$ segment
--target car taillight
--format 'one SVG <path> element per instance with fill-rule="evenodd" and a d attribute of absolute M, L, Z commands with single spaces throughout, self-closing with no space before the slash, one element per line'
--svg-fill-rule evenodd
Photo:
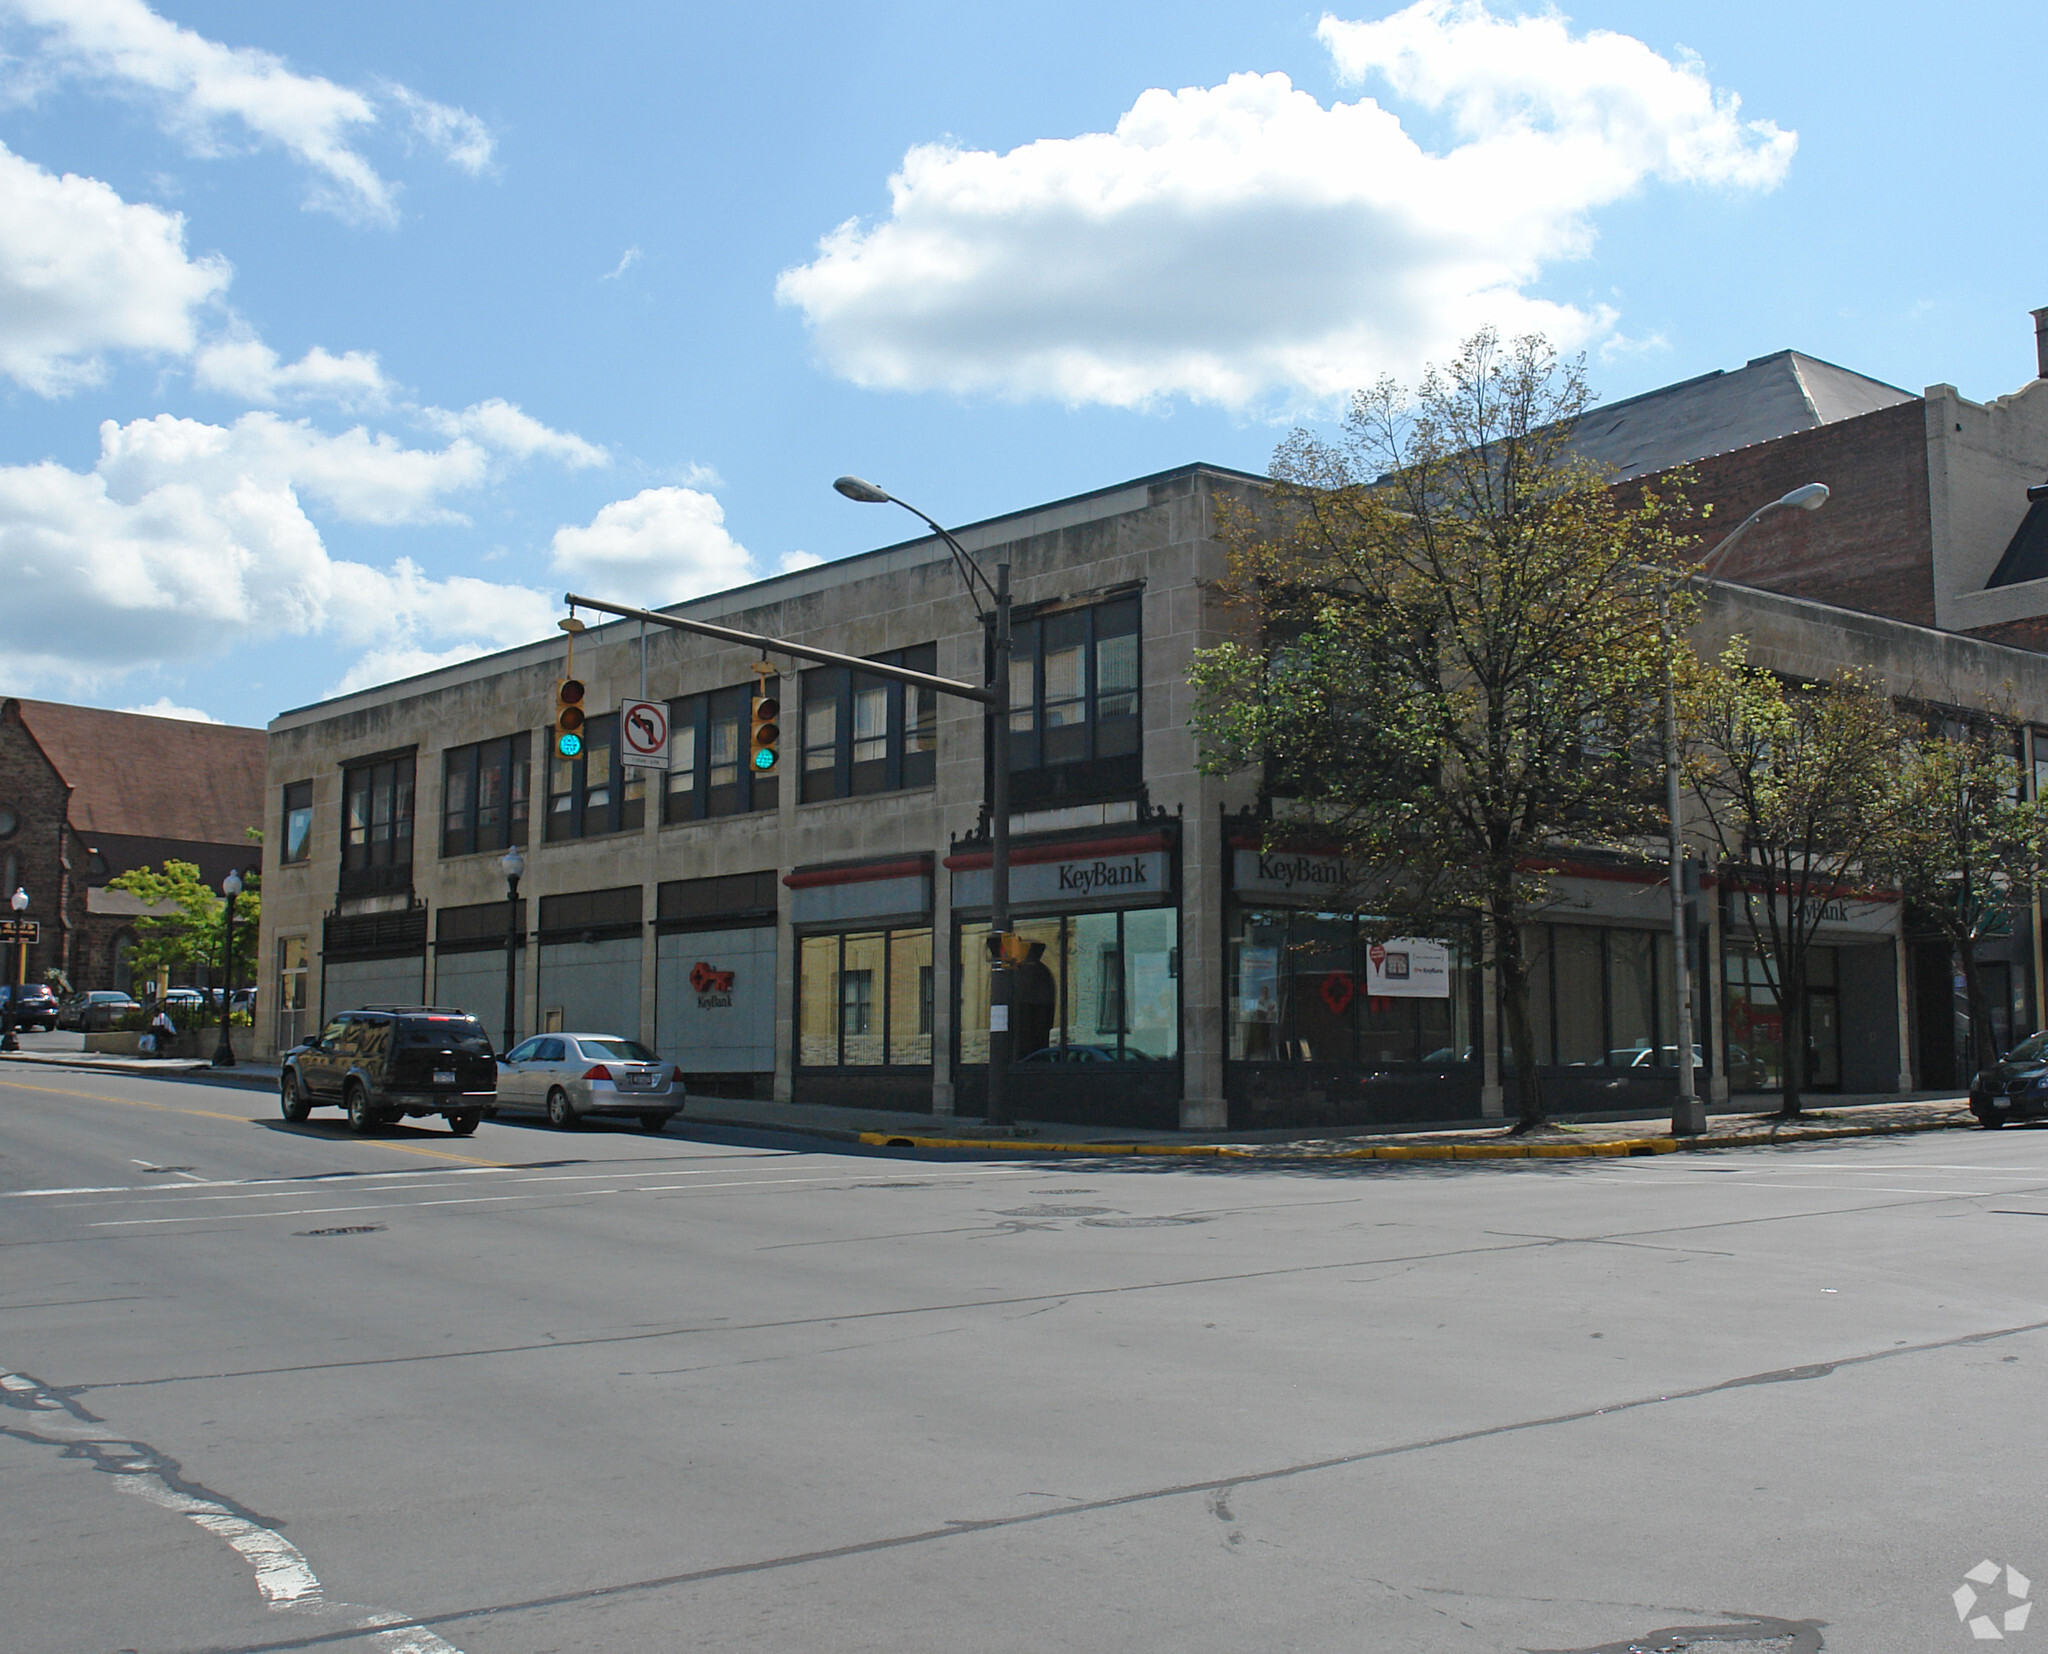
<path fill-rule="evenodd" d="M 581 1076 L 584 1081 L 611 1081 L 613 1077 L 608 1067 L 599 1063 L 591 1068 Z"/>
<path fill-rule="evenodd" d="M 685 1075 L 678 1065 L 672 1071 L 672 1077 L 673 1083 L 679 1086 L 685 1084 Z"/>

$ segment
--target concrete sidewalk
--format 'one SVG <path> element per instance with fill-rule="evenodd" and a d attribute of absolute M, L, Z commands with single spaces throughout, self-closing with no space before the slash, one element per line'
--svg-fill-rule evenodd
<path fill-rule="evenodd" d="M 693 1095 L 680 1119 L 690 1123 L 873 1146 L 1011 1153 L 1220 1157 L 1268 1160 L 1581 1158 L 1776 1144 L 1975 1127 L 1965 1097 L 1943 1092 L 1811 1098 L 1801 1119 L 1789 1123 L 1774 1118 L 1775 1096 L 1738 1097 L 1711 1115 L 1706 1135 L 1673 1139 L 1667 1115 L 1565 1116 L 1537 1133 L 1514 1137 L 1504 1122 L 1413 1123 L 1344 1130 L 1313 1128 L 1253 1132 L 1184 1132 L 1023 1122 L 999 1132 L 967 1118 Z M 265 1063 L 218 1071 L 202 1060 L 123 1058 L 89 1052 L 25 1052 L 0 1054 L 0 1064 L 110 1073 L 276 1091 L 279 1070 Z"/>

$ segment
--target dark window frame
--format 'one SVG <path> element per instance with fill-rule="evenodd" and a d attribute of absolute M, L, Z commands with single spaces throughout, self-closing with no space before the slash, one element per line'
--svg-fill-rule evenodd
<path fill-rule="evenodd" d="M 416 837 L 416 751 L 380 755 L 343 766 L 340 894 L 348 896 L 409 891 Z M 387 811 L 380 821 L 379 808 Z"/>
<path fill-rule="evenodd" d="M 752 699 L 758 684 L 764 684 L 768 693 L 781 700 L 781 679 L 772 677 L 674 699 L 669 702 L 672 764 L 662 783 L 662 822 L 669 825 L 775 810 L 779 797 L 779 772 L 792 764 L 791 753 L 796 744 L 785 706 L 778 773 L 757 779 L 749 767 Z M 729 778 L 713 780 L 712 736 L 718 725 L 730 725 L 735 743 Z M 687 759 L 678 765 L 672 758 L 687 744 Z"/>
<path fill-rule="evenodd" d="M 892 1053 L 900 1031 L 894 1025 L 899 972 L 912 962 L 898 963 L 899 938 L 924 937 L 923 952 L 934 953 L 938 934 L 930 922 L 853 924 L 840 928 L 800 932 L 795 940 L 797 1000 L 794 1021 L 793 1067 L 810 1074 L 837 1073 L 851 1074 L 932 1072 L 940 1056 L 933 1034 L 935 961 L 915 963 L 915 1038 L 932 1041 L 930 1054 L 922 1061 L 896 1061 Z M 831 1013 L 836 1062 L 807 1064 L 803 1056 L 805 1018 L 803 960 L 806 945 L 829 941 L 833 946 Z M 852 938 L 880 938 L 883 958 L 879 974 L 870 970 L 846 970 L 847 942 Z M 848 1038 L 875 1038 L 882 1060 L 874 1063 L 848 1063 L 846 1056 Z M 853 1001 L 847 999 L 848 980 L 864 978 L 868 994 Z M 861 1028 L 847 1028 L 848 1011 L 857 1007 L 866 1014 Z"/>
<path fill-rule="evenodd" d="M 310 862 L 314 804 L 312 779 L 307 779 L 286 784 L 281 790 L 280 861 L 281 865 L 302 865 Z M 295 815 L 303 815 L 304 833 L 297 843 L 297 854 L 294 853 L 293 823 Z"/>
<path fill-rule="evenodd" d="M 807 668 L 800 675 L 801 705 L 784 719 L 786 763 L 795 761 L 800 803 L 814 803 L 929 786 L 935 783 L 937 702 L 935 693 L 837 666 Z M 876 662 L 937 675 L 937 644 L 927 643 L 868 656 Z M 883 731 L 866 742 L 856 742 L 855 715 L 863 697 L 879 697 L 883 710 Z M 813 744 L 814 711 L 831 713 L 829 735 Z M 856 747 L 879 742 L 881 754 L 862 757 Z"/>
<path fill-rule="evenodd" d="M 1144 731 L 1142 594 L 1132 593 L 1085 607 L 1053 610 L 1021 621 L 1014 628 L 1012 654 L 1012 708 L 1008 752 L 1012 772 L 1060 768 L 1141 754 Z M 1077 697 L 1048 696 L 1046 641 L 1049 633 L 1078 632 L 1087 681 Z M 1046 757 L 1048 707 L 1080 706 L 1080 720 L 1056 728 L 1082 731 L 1075 753 Z M 1132 638 L 1133 671 L 1129 685 L 1103 690 L 1101 679 L 1103 645 L 1125 637 Z M 1129 698 L 1130 712 L 1103 715 L 1102 702 Z"/>
<path fill-rule="evenodd" d="M 546 842 L 571 841 L 640 830 L 645 821 L 645 770 L 624 770 L 619 763 L 618 714 L 614 712 L 590 716 L 583 727 L 584 743 L 575 759 L 562 759 L 555 752 L 553 727 L 548 730 L 544 838 Z M 593 786 L 590 773 L 600 754 L 603 759 L 602 780 Z M 593 804 L 591 795 L 599 791 L 604 796 Z"/>
<path fill-rule="evenodd" d="M 502 851 L 529 843 L 531 807 L 531 734 L 520 732 L 443 751 L 443 772 L 441 858 Z M 483 781 L 493 771 L 502 778 L 498 821 L 487 825 L 484 819 Z M 462 803 L 451 806 L 460 782 Z"/>

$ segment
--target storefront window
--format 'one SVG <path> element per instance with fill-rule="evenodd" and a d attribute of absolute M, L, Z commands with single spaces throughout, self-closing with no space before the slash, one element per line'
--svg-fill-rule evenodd
<path fill-rule="evenodd" d="M 287 1050 L 298 1043 L 306 1031 L 308 955 L 308 939 L 301 937 L 279 937 L 277 944 L 277 976 L 278 988 L 276 1037 L 279 1050 Z"/>
<path fill-rule="evenodd" d="M 805 1067 L 929 1066 L 932 1059 L 931 997 L 932 935 L 929 929 L 845 933 L 804 937 L 799 950 L 798 1063 Z"/>
<path fill-rule="evenodd" d="M 1671 936 L 1661 931 L 1577 925 L 1532 925 L 1523 929 L 1522 941 L 1529 984 L 1529 1013 L 1539 1066 L 1676 1067 L 1673 1033 Z M 1513 1063 L 1512 1040 L 1504 1010 L 1501 1025 L 1504 1066 Z"/>
<path fill-rule="evenodd" d="M 1783 1087 L 1785 1022 L 1774 963 L 1761 949 L 1730 944 L 1723 952 L 1728 1076 L 1732 1091 L 1774 1091 Z M 1831 1089 L 1840 1086 L 1840 1033 L 1837 949 L 1814 945 L 1807 954 L 1807 1059 L 1802 1085 L 1808 1089 Z"/>
<path fill-rule="evenodd" d="M 1178 909 L 1164 909 L 1035 917 L 1012 922 L 1030 949 L 1030 959 L 1014 971 L 1011 987 L 1011 1027 L 1016 1061 L 1032 1063 L 1161 1061 L 1177 1057 L 1180 1027 Z M 964 1065 L 988 1062 L 989 978 L 986 923 L 964 925 L 960 932 L 959 1054 Z"/>
<path fill-rule="evenodd" d="M 1448 997 L 1375 996 L 1366 992 L 1365 949 L 1357 919 L 1346 915 L 1243 910 L 1232 921 L 1228 1014 L 1228 1060 L 1250 1062 L 1360 1062 L 1372 1065 L 1413 1062 L 1462 1062 L 1473 1058 L 1471 973 L 1462 949 L 1453 949 Z"/>

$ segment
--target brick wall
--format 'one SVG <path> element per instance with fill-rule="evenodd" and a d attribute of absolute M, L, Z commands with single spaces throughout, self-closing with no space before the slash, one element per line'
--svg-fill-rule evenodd
<path fill-rule="evenodd" d="M 1715 507 L 1698 540 L 1703 553 L 1758 507 L 1807 482 L 1823 482 L 1832 490 L 1827 504 L 1818 510 L 1778 512 L 1760 522 L 1718 566 L 1722 577 L 1785 594 L 1922 625 L 1935 625 L 1924 404 L 1916 401 L 1701 460 L 1692 465 L 1691 501 Z"/>
<path fill-rule="evenodd" d="M 73 877 L 67 863 L 66 826 L 69 789 L 22 723 L 16 701 L 0 701 L 0 807 L 12 811 L 19 821 L 14 833 L 0 842 L 0 872 L 4 874 L 10 855 L 15 869 L 13 880 L 0 895 L 1 908 L 18 885 L 29 893 L 30 904 L 24 916 L 40 922 L 41 938 L 29 954 L 29 980 L 38 980 L 51 966 L 66 966 L 64 908 L 71 904 Z M 0 970 L 0 980 L 14 981 L 19 952 L 10 946 Z"/>

